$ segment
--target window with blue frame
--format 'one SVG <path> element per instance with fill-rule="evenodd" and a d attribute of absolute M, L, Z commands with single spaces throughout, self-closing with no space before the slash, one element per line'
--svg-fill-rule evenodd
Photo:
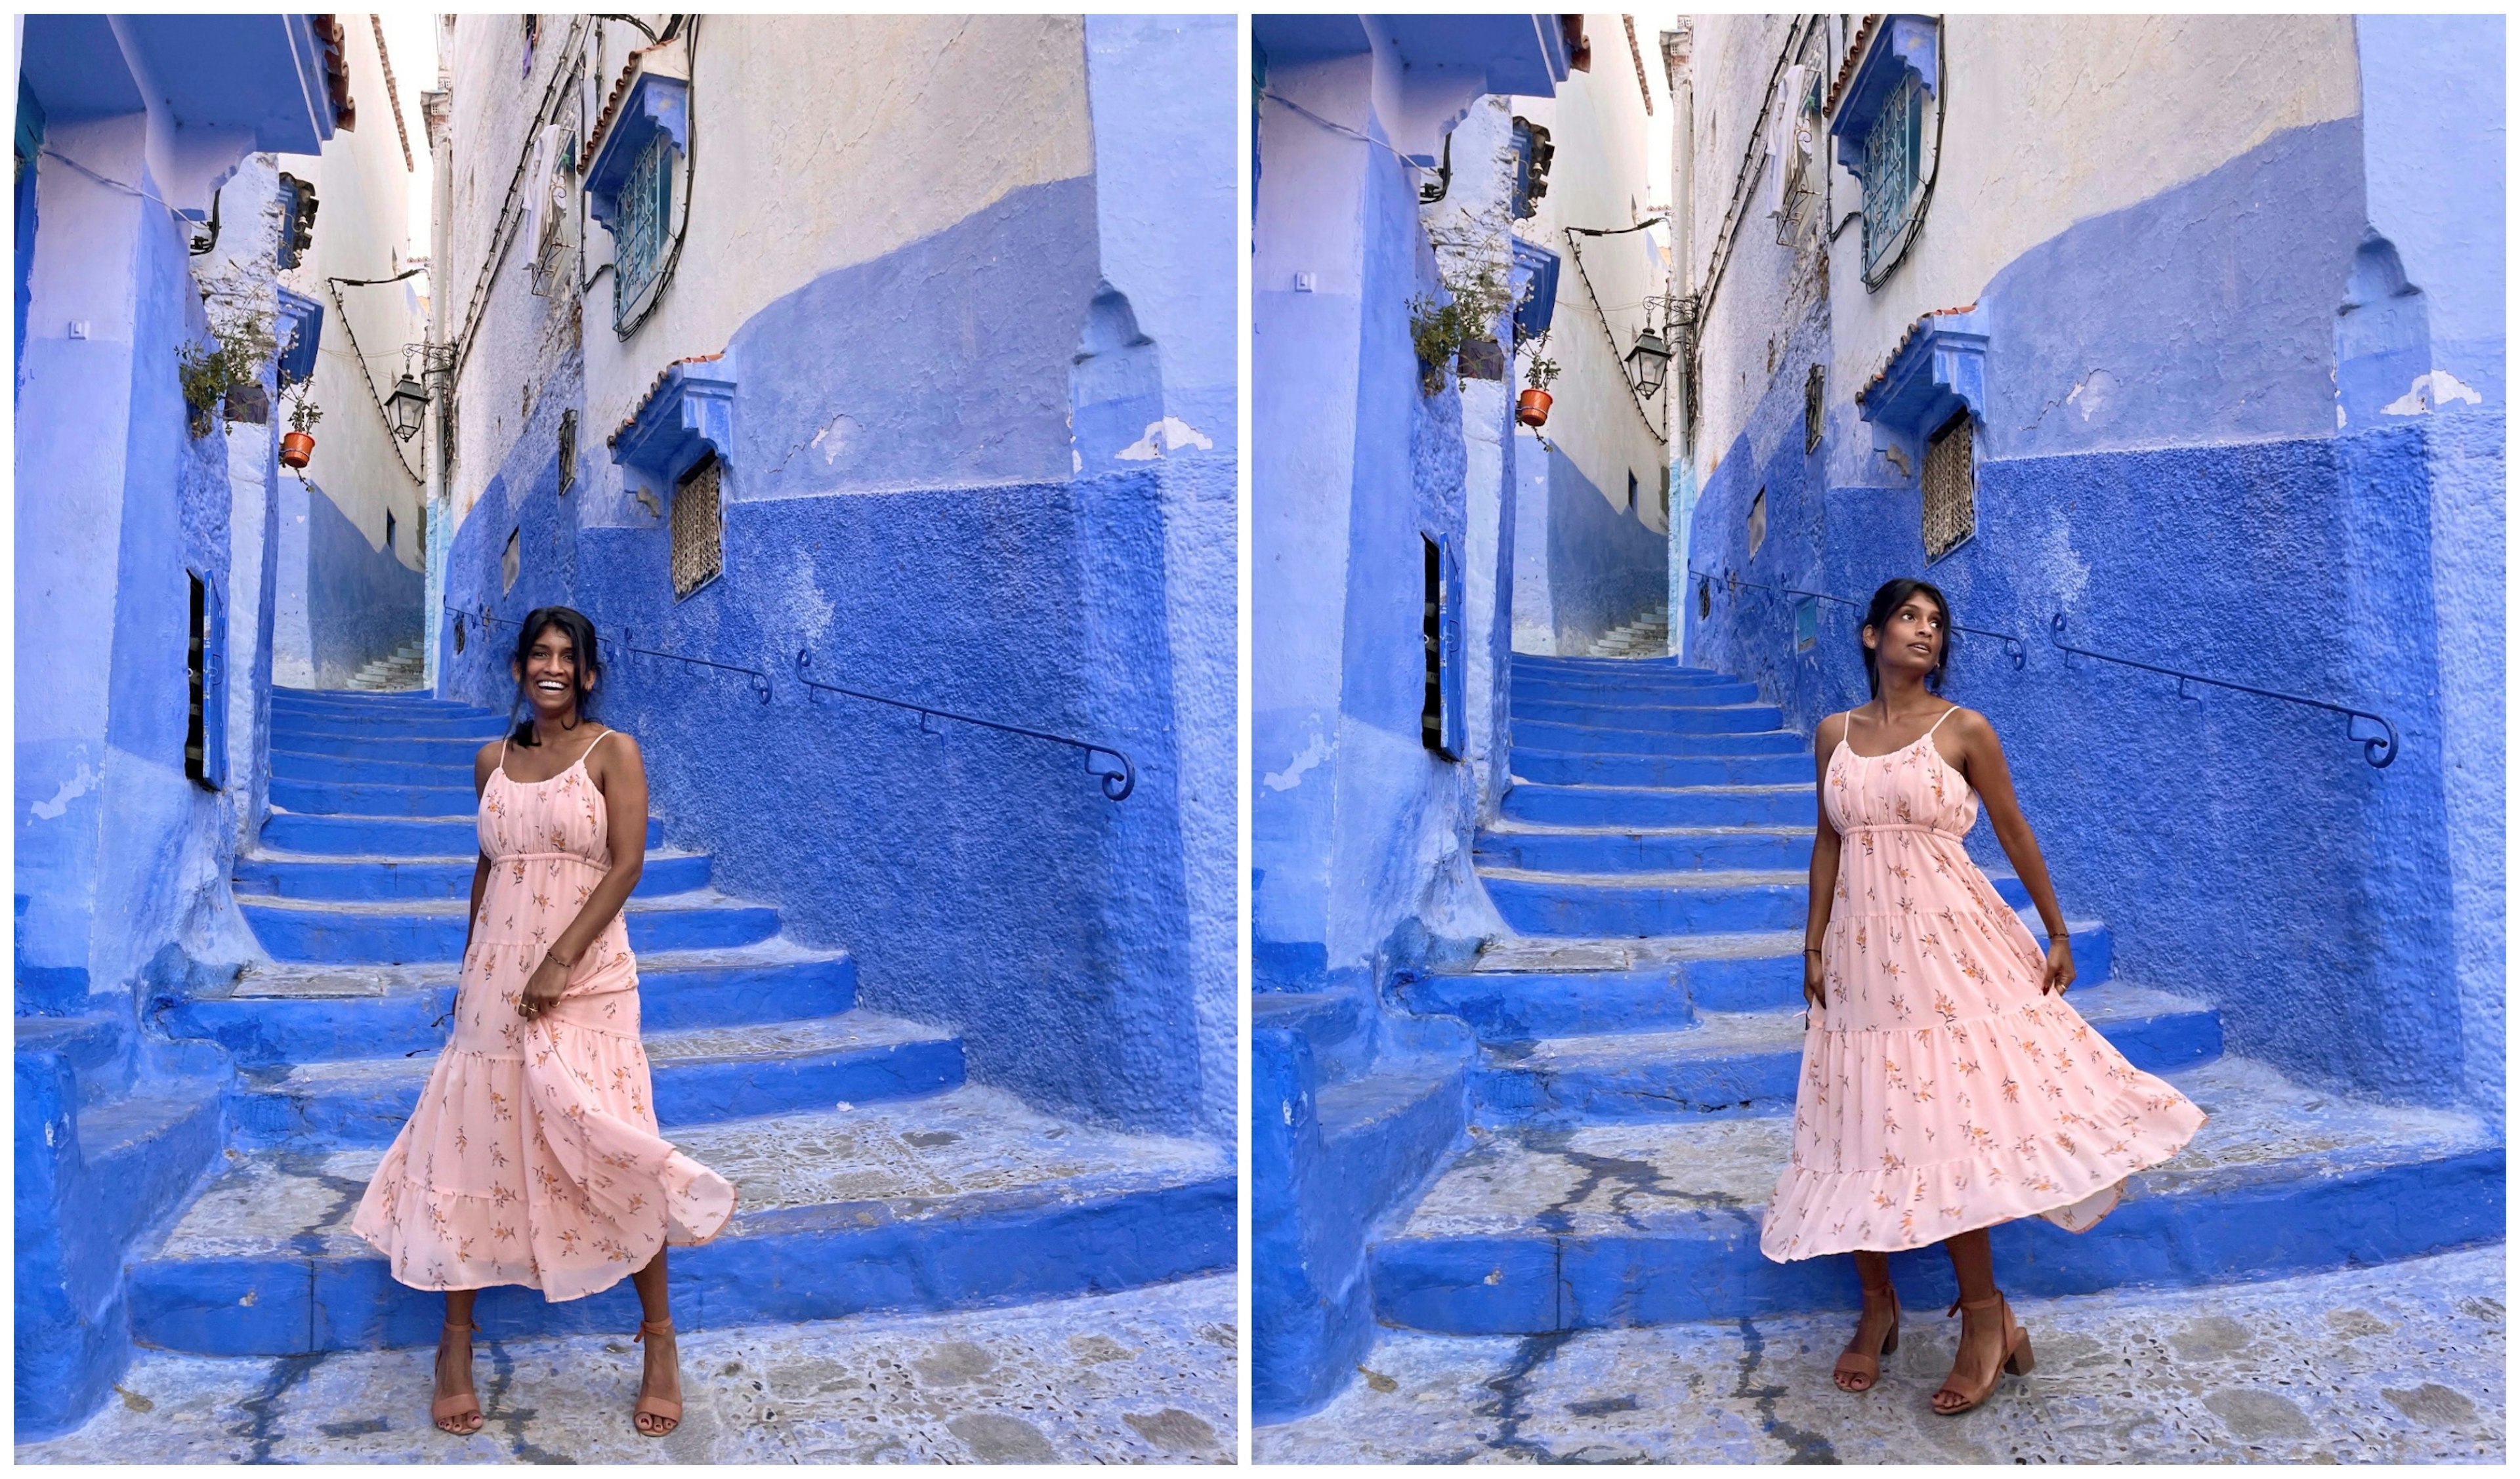
<path fill-rule="evenodd" d="M 1874 288 L 1896 267 L 1913 237 L 1931 190 L 1940 141 L 1939 22 L 1931 16 L 1892 15 L 1869 20 L 1861 38 L 1862 55 L 1836 103 L 1829 128 L 1839 162 L 1856 175 L 1862 187 L 1864 279 Z"/>
<path fill-rule="evenodd" d="M 671 216 L 674 152 L 669 135 L 659 130 L 651 136 L 635 159 L 626 182 L 616 199 L 614 285 L 614 312 L 616 329 L 634 319 L 646 304 L 660 273 Z"/>
<path fill-rule="evenodd" d="M 1914 75 L 1903 78 L 1891 100 L 1875 119 L 1867 139 L 1863 174 L 1865 266 L 1868 273 L 1878 272 L 1884 256 L 1900 242 L 1915 203 L 1919 174 L 1924 92 Z"/>
<path fill-rule="evenodd" d="M 1514 219 L 1527 219 L 1536 214 L 1538 202 L 1546 195 L 1548 174 L 1553 157 L 1553 147 L 1549 129 L 1516 115 L 1511 121 L 1511 141 L 1514 154 L 1514 172 L 1510 212 Z"/>

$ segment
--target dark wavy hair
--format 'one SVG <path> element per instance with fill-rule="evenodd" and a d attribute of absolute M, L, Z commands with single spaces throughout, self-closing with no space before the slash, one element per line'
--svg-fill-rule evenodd
<path fill-rule="evenodd" d="M 1940 696 L 1957 635 L 1950 602 L 1937 586 L 1922 580 L 1903 577 L 1890 580 L 1877 588 L 1862 624 L 1876 631 L 1876 640 L 1886 637 L 1887 621 L 1911 596 L 1921 593 L 1935 602 L 1944 617 L 1944 640 L 1935 665 L 1925 677 L 1928 690 Z M 1858 639 L 1871 695 L 1878 698 L 1880 691 L 1876 650 L 1863 645 L 1860 630 Z"/>
<path fill-rule="evenodd" d="M 531 710 L 524 678 L 532 646 L 545 631 L 556 627 L 569 639 L 575 656 L 576 719 L 580 724 L 591 717 L 591 694 L 595 679 L 603 670 L 595 628 L 589 617 L 567 606 L 548 606 L 531 609 L 522 622 L 513 657 L 519 676 L 509 718 L 515 726 L 511 743 L 527 748 L 539 743 L 531 716 L 518 721 L 518 710 Z"/>

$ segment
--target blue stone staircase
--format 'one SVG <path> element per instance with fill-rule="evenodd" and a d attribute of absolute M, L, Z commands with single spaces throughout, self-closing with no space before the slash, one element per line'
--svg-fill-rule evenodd
<path fill-rule="evenodd" d="M 1118 1133 L 1056 1120 L 998 1091 L 967 1083 L 957 1035 L 859 1007 L 855 962 L 786 938 L 778 910 L 719 891 L 707 856 L 671 848 L 652 822 L 644 875 L 624 914 L 641 968 L 644 1026 L 658 1115 L 669 1140 L 736 1184 L 742 1202 L 731 1228 L 708 1246 L 672 1255 L 677 1318 L 691 1327 L 982 1306 L 1125 1288 L 1232 1268 L 1235 1184 L 1231 1153 L 1201 1141 Z M 273 694 L 271 817 L 232 875 L 238 904 L 268 956 L 233 980 L 158 991 L 149 1010 L 166 1038 L 221 1048 L 236 1066 L 216 1166 L 169 1228 L 135 1250 L 127 1286 L 133 1336 L 145 1346 L 214 1355 L 295 1355 L 435 1340 L 441 1301 L 391 1282 L 382 1259 L 347 1230 L 369 1175 L 411 1108 L 447 1034 L 475 850 L 472 759 L 501 716 L 418 695 L 282 691 Z M 484 1293 L 483 1322 L 500 1334 L 630 1329 L 635 1306 L 627 1282 L 602 1296 L 556 1306 L 515 1287 Z"/>
<path fill-rule="evenodd" d="M 1513 668 L 1513 782 L 1497 824 L 1477 838 L 1476 866 L 1513 931 L 1462 967 L 1403 977 L 1396 992 L 1407 1009 L 1473 1033 L 1467 1131 L 1372 1228 L 1364 1259 L 1373 1320 L 1384 1325 L 1467 1335 L 1523 1334 L 1854 1306 L 1850 1260 L 1772 1264 L 1757 1252 L 1758 1216 L 1788 1153 L 1800 1041 L 1800 954 L 1815 802 L 1811 746 L 1744 683 L 1665 661 L 1516 656 Z M 2135 1179 L 2127 1204 L 2080 1238 L 2038 1221 L 1997 1229 L 1997 1258 L 2008 1287 L 2026 1293 L 2083 1292 L 2123 1284 L 2237 1280 L 2407 1258 L 2502 1237 L 2503 1151 L 2491 1127 L 2466 1113 L 2349 1102 L 2226 1052 L 2217 1008 L 2116 976 L 2106 922 L 2070 920 L 2080 979 L 2071 999 L 2137 1065 L 2176 1083 L 2212 1116 L 2185 1153 Z M 1949 1297 L 1948 1262 L 1931 1248 L 1893 1259 L 1912 1308 Z M 2018 879 L 1990 869 L 2008 903 L 2027 906 Z"/>

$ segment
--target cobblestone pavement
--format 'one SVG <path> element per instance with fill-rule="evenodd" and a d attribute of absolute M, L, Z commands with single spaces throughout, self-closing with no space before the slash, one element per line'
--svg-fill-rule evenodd
<path fill-rule="evenodd" d="M 1872 1393 L 1842 1394 L 1828 1375 L 1852 1325 L 1845 1314 L 1598 1331 L 1531 1339 L 1385 1332 L 1357 1381 L 1318 1414 L 1254 1431 L 1259 1461 L 1662 1461 L 1978 1462 L 2120 1461 L 2500 1462 L 2504 1456 L 2505 1249 L 2496 1246 L 2374 1268 L 2258 1283 L 2023 1301 L 2014 1310 L 2035 1340 L 2036 1373 L 2005 1380 L 1988 1406 L 1955 1419 L 1935 1416 L 1925 1404 L 1951 1364 L 1958 1324 L 1939 1310 L 1908 1310 L 1901 1344 Z"/>
<path fill-rule="evenodd" d="M 689 1331 L 680 1336 L 687 1410 L 681 1428 L 662 1441 L 638 1437 L 629 1419 L 642 1355 L 625 1335 L 479 1339 L 475 1367 L 489 1421 L 470 1439 L 438 1433 L 427 1415 L 431 1350 L 360 1351 L 316 1358 L 223 1358 L 144 1353 L 99 1414 L 73 1435 L 16 1448 L 20 1462 L 449 1461 L 506 1462 L 1233 1461 L 1237 1383 L 1235 1280 L 1214 1277 L 1115 1294 L 992 1310 Z"/>

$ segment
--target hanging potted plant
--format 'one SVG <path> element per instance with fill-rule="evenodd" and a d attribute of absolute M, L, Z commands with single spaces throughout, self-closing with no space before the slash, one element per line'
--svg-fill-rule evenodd
<path fill-rule="evenodd" d="M 312 401 L 308 393 L 302 389 L 293 401 L 290 415 L 291 430 L 283 435 L 280 456 L 281 463 L 292 469 L 302 469 L 308 466 L 316 442 L 311 430 L 324 414 Z"/>
<path fill-rule="evenodd" d="M 1559 367 L 1554 361 L 1538 355 L 1537 350 L 1541 341 L 1534 341 L 1534 353 L 1525 370 L 1526 387 L 1517 398 L 1516 420 L 1523 425 L 1539 428 L 1547 423 L 1552 397 L 1548 387 L 1559 375 Z"/>

